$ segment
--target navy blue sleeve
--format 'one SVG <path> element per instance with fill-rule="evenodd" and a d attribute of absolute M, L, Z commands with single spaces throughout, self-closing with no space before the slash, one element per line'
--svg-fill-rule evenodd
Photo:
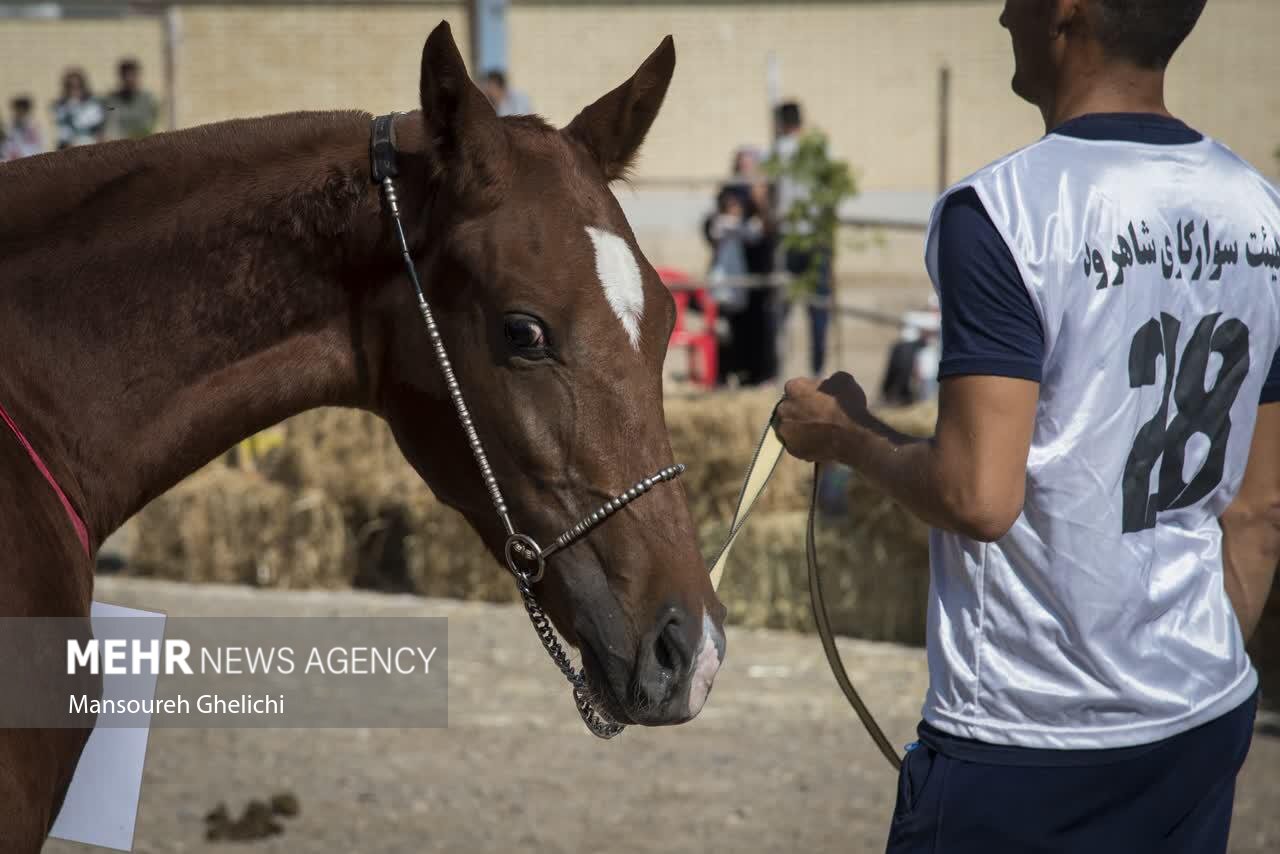
<path fill-rule="evenodd" d="M 1044 338 L 1040 320 L 1010 251 L 972 188 L 965 188 L 952 194 L 944 204 L 939 223 L 937 261 L 941 318 L 941 358 L 938 378 L 969 374 L 990 375 L 1041 381 L 1044 349 Z"/>
<path fill-rule="evenodd" d="M 1280 350 L 1277 350 L 1268 375 L 1264 384 L 1260 404 L 1266 404 L 1280 402 Z"/>

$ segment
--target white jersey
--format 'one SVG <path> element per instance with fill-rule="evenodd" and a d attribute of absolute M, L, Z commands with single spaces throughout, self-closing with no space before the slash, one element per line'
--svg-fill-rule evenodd
<path fill-rule="evenodd" d="M 1043 372 L 1021 515 L 1006 536 L 988 545 L 942 530 L 932 532 L 928 648 L 931 681 L 923 718 L 942 731 L 981 741 L 1038 748 L 1095 749 L 1144 744 L 1174 735 L 1224 714 L 1249 698 L 1257 683 L 1224 583 L 1219 517 L 1237 492 L 1244 474 L 1263 383 L 1280 340 L 1280 192 L 1213 139 L 1181 145 L 1089 140 L 1051 134 L 955 185 L 974 189 L 1016 262 L 1044 331 Z M 925 257 L 936 289 L 939 201 L 930 228 Z"/>

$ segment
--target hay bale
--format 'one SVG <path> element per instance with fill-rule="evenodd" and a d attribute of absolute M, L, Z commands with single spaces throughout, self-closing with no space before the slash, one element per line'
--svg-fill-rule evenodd
<path fill-rule="evenodd" d="M 878 409 L 875 413 L 877 417 L 894 429 L 911 436 L 929 437 L 934 434 L 937 420 L 938 408 L 936 400 L 929 400 L 907 406 Z"/>
<path fill-rule="evenodd" d="M 435 596 L 510 601 L 517 595 L 509 577 L 460 515 L 438 502 L 403 458 L 387 426 L 373 414 L 355 410 L 321 408 L 285 422 L 285 441 L 264 474 L 289 488 L 322 489 L 341 509 L 353 546 L 353 566 L 346 574 L 357 586 Z M 927 582 L 926 528 L 854 476 L 849 484 L 848 522 L 827 522 L 820 535 L 820 553 L 826 572 L 834 624 L 841 633 L 918 643 L 923 636 L 923 592 Z M 804 557 L 804 514 L 809 498 L 811 467 L 789 458 L 783 460 L 734 556 L 723 591 L 735 623 L 812 631 Z M 706 555 L 713 553 L 728 524 L 746 469 L 777 396 L 773 390 L 690 395 L 667 400 L 665 410 L 675 459 L 690 466 L 683 479 Z M 879 413 L 893 428 L 920 436 L 932 432 L 937 407 L 924 404 Z"/>
<path fill-rule="evenodd" d="M 370 589 L 492 601 L 509 601 L 515 597 L 514 585 L 503 567 L 490 555 L 463 516 L 439 502 L 404 458 L 385 422 L 371 413 L 357 410 L 329 408 L 310 411 L 285 422 L 286 441 L 266 474 L 274 480 L 291 486 L 321 489 L 338 503 L 355 544 L 354 568 L 349 574 L 355 586 Z"/>
<path fill-rule="evenodd" d="M 857 475 L 837 469 L 824 474 L 824 504 L 836 510 L 820 514 L 817 543 L 830 619 L 837 634 L 920 645 L 924 641 L 928 582 L 928 527 Z M 749 626 L 813 632 L 805 552 L 805 531 L 813 468 L 789 457 L 783 459 L 734 549 L 720 593 L 730 612 L 729 621 Z M 690 453 L 691 473 L 706 480 L 691 487 L 703 554 L 713 555 L 723 542 L 741 481 L 761 430 L 776 399 L 771 392 L 713 396 L 716 405 L 690 410 L 692 400 L 667 411 L 674 447 L 681 436 L 697 449 Z M 936 404 L 930 402 L 909 407 L 879 411 L 877 415 L 897 431 L 918 436 L 931 436 L 936 420 Z M 695 468 L 705 452 L 714 464 L 701 474 Z M 710 497 L 699 502 L 695 492 L 706 489 Z M 831 490 L 843 493 L 832 502 Z"/>
<path fill-rule="evenodd" d="M 846 518 L 820 519 L 816 542 L 829 616 L 834 630 L 840 635 L 918 645 L 924 642 L 928 584 L 928 528 L 903 508 L 865 485 L 850 488 L 852 509 Z M 735 545 L 719 593 L 729 610 L 730 622 L 751 626 L 814 632 L 809 593 L 805 549 L 806 511 L 755 514 Z M 712 523 L 700 531 L 704 552 L 712 553 L 723 541 L 728 525 Z"/>
<path fill-rule="evenodd" d="M 293 489 L 268 481 L 258 475 L 214 464 L 196 473 L 147 505 L 137 516 L 137 539 L 129 569 L 131 573 L 184 581 L 208 581 L 285 588 L 342 587 L 349 582 L 352 551 L 340 508 L 318 489 Z"/>
<path fill-rule="evenodd" d="M 374 508 L 374 516 L 357 531 L 359 550 L 357 586 L 432 596 L 499 602 L 514 601 L 517 597 L 514 583 L 506 569 L 488 551 L 464 517 L 441 503 L 423 487 L 406 496 L 388 496 Z"/>
<path fill-rule="evenodd" d="M 401 496 L 426 491 L 425 485 L 404 458 L 385 422 L 374 414 L 362 410 L 320 407 L 283 422 L 285 439 L 270 464 L 260 470 L 270 480 L 296 488 L 314 488 L 322 490 L 341 505 L 354 529 L 373 518 L 389 496 Z"/>
<path fill-rule="evenodd" d="M 515 597 L 512 581 L 459 514 L 440 503 L 403 458 L 386 424 L 370 413 L 346 409 L 318 409 L 285 421 L 286 440 L 263 474 L 286 486 L 321 489 L 338 503 L 357 546 L 356 568 L 350 575 L 360 587 L 506 602 Z M 676 458 L 690 466 L 683 478 L 695 519 L 729 519 L 749 459 L 774 401 L 771 393 L 743 393 L 670 400 L 666 411 Z M 760 509 L 795 509 L 807 506 L 807 475 L 802 465 L 780 470 Z"/>
<path fill-rule="evenodd" d="M 775 391 L 724 392 L 670 399 L 665 403 L 666 416 L 675 461 L 687 463 L 688 469 L 682 478 L 689 497 L 693 518 L 700 524 L 730 519 L 747 469 L 769 416 L 779 396 Z M 758 504 L 756 512 L 766 513 L 805 509 L 808 505 L 811 468 L 788 458 L 782 462 Z M 936 403 L 931 401 L 907 407 L 881 410 L 875 414 L 895 429 L 914 436 L 930 436 L 934 432 L 937 410 Z"/>
<path fill-rule="evenodd" d="M 721 521 L 726 524 L 732 515 L 745 474 L 777 397 L 775 392 L 746 391 L 715 393 L 667 400 L 665 408 L 674 459 L 688 466 L 681 478 L 688 496 L 693 518 L 699 525 Z M 755 510 L 761 513 L 800 510 L 807 506 L 809 485 L 808 476 L 804 466 L 788 465 L 783 461 Z"/>

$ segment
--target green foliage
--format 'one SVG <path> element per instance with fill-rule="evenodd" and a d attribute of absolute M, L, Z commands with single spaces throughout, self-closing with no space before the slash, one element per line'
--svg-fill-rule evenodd
<path fill-rule="evenodd" d="M 809 295 L 816 289 L 821 255 L 831 257 L 834 266 L 839 204 L 857 194 L 856 180 L 847 162 L 829 157 L 826 136 L 817 131 L 807 131 L 800 139 L 794 156 L 784 162 L 775 155 L 765 164 L 766 173 L 775 179 L 787 179 L 806 189 L 781 215 L 785 225 L 782 243 L 784 250 L 813 252 L 809 269 L 797 277 L 793 287 L 793 295 Z"/>

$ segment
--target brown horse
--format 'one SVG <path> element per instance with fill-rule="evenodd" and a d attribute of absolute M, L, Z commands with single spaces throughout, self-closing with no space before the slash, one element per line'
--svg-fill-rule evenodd
<path fill-rule="evenodd" d="M 233 121 L 132 141 L 75 149 L 0 166 L 0 401 L 65 493 L 71 514 L 14 435 L 0 426 L 0 616 L 87 616 L 93 589 L 93 549 L 144 504 L 242 438 L 296 413 L 325 404 L 369 409 L 387 419 L 408 461 L 442 500 L 461 511 L 497 555 L 505 538 L 453 410 L 370 171 L 370 115 L 335 111 Z M 397 117 L 400 207 L 412 255 L 494 470 L 518 527 L 544 542 L 606 498 L 672 461 L 662 404 L 661 368 L 674 316 L 672 300 L 641 253 L 609 185 L 627 171 L 662 102 L 675 64 L 669 37 L 631 77 L 558 131 L 535 117 L 499 118 L 469 77 L 446 24 L 429 35 L 421 58 L 421 111 Z M 723 610 L 709 583 L 682 486 L 664 482 L 554 559 L 535 591 L 561 633 L 581 650 L 589 681 L 608 714 L 621 722 L 657 725 L 684 722 L 699 712 L 723 653 Z M 0 731 L 0 837 L 4 851 L 37 851 L 70 781 L 86 732 L 62 730 Z M 86 548 L 69 519 L 75 514 L 88 527 Z"/>

